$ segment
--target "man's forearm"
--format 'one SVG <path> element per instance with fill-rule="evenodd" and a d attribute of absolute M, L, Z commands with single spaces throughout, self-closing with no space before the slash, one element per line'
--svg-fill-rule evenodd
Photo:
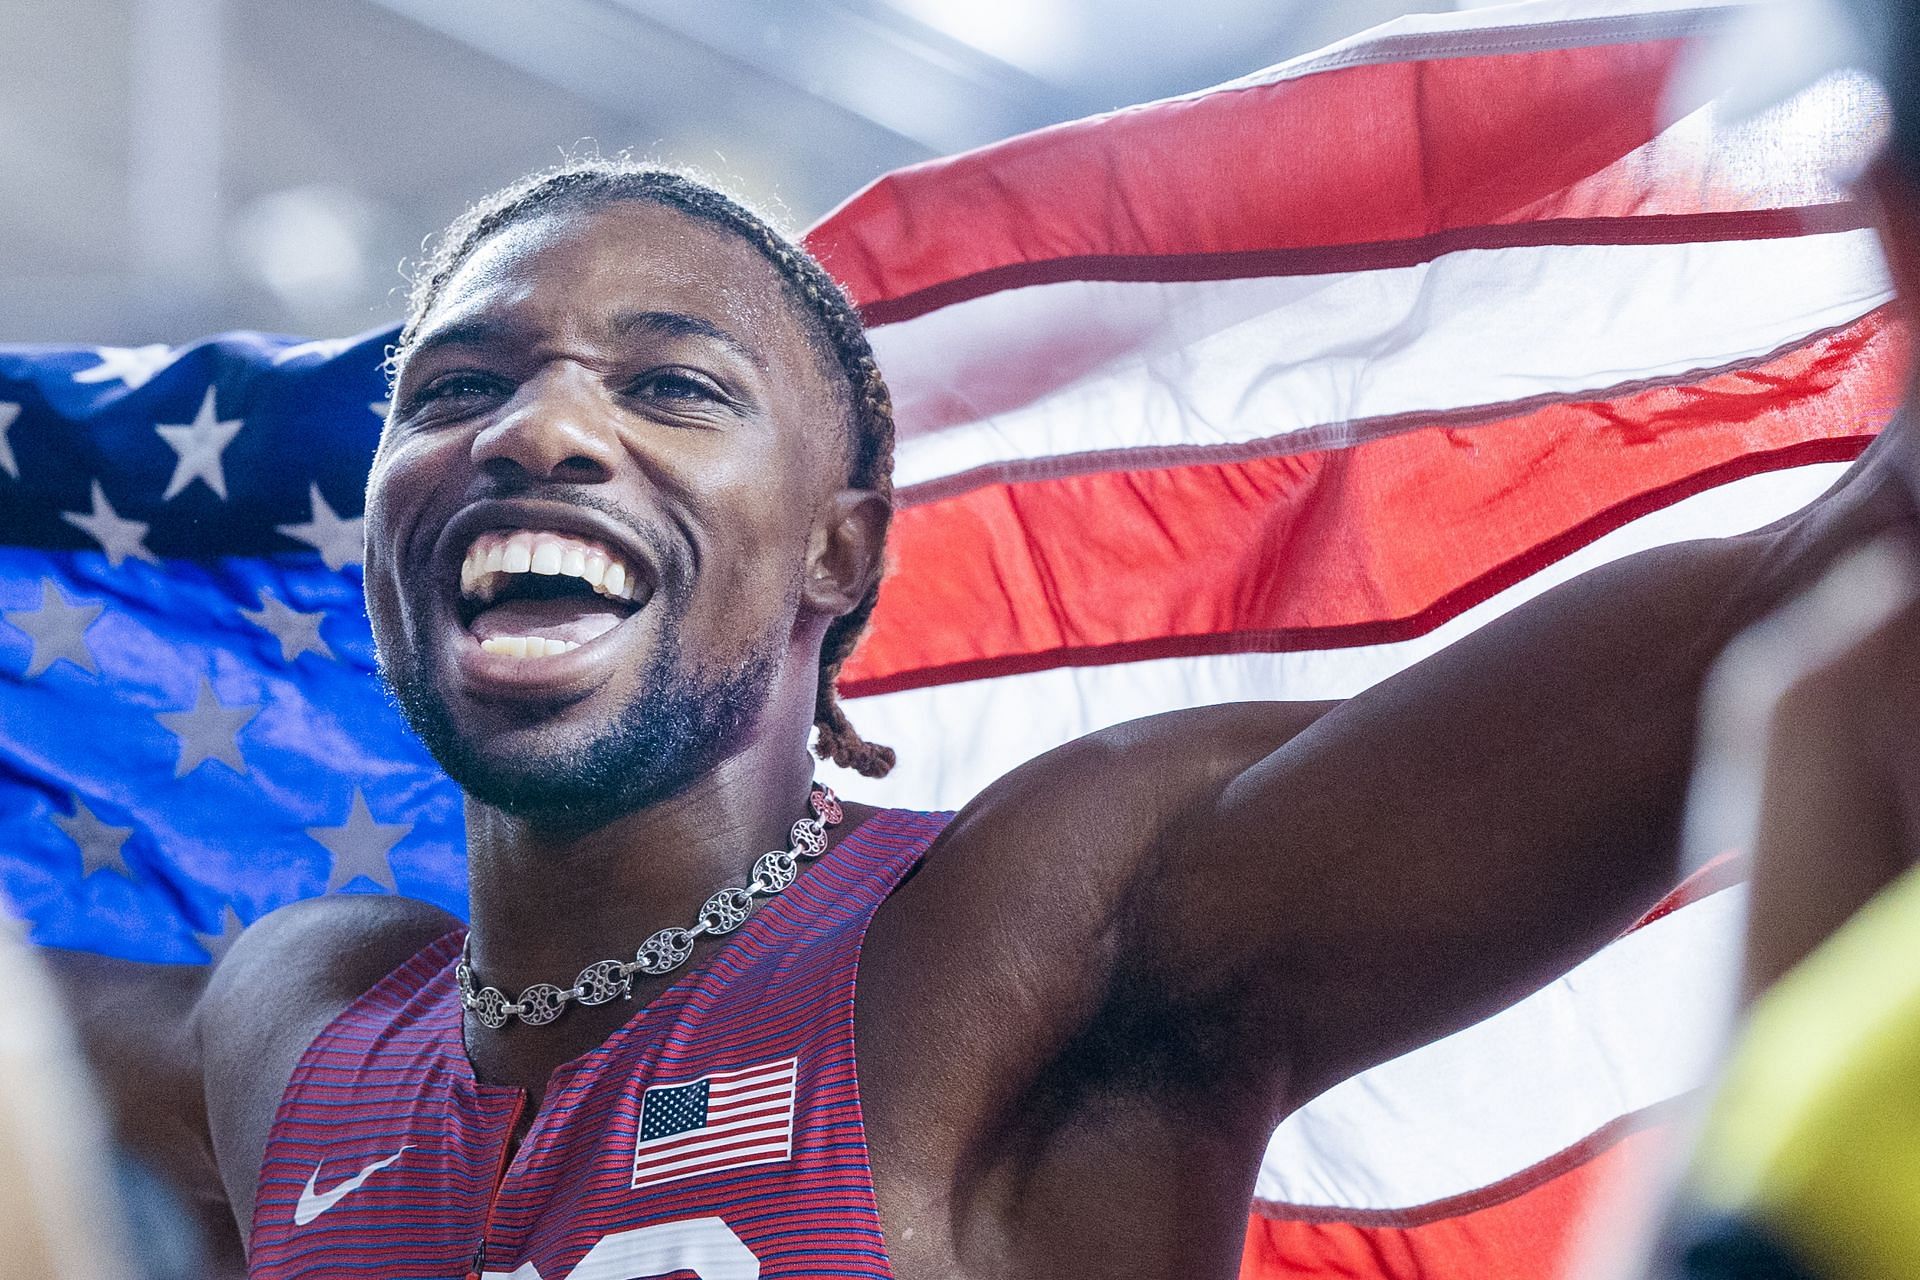
<path fill-rule="evenodd" d="M 1220 989 L 1266 989 L 1249 1042 L 1271 1037 L 1270 1054 L 1288 1057 L 1304 1094 L 1485 1016 L 1536 988 L 1604 944 L 1677 879 L 1678 830 L 1692 758 L 1699 701 L 1708 671 L 1729 639 L 1815 580 L 1837 554 L 1908 516 L 1906 504 L 1880 474 L 1863 467 L 1812 510 L 1744 537 L 1667 546 L 1617 561 L 1558 587 L 1343 705 L 1234 780 L 1192 844 L 1207 855 L 1179 858 L 1183 881 L 1166 885 L 1162 900 L 1177 908 L 1156 930 L 1182 966 L 1209 974 Z M 1285 920 L 1286 928 L 1264 936 L 1239 927 L 1247 919 Z"/>

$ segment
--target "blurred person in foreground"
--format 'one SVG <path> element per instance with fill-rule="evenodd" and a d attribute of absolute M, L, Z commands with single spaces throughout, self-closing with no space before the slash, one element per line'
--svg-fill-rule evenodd
<path fill-rule="evenodd" d="M 105 1118 L 80 1055 L 80 1047 L 39 958 L 14 927 L 0 924 L 0 989 L 7 993 L 0 1019 L 0 1280 L 214 1280 L 193 1222 L 150 1172 L 112 1151 Z"/>
<path fill-rule="evenodd" d="M 1920 858 L 1920 558 L 1910 535 L 1874 539 L 1840 562 L 1811 592 L 1731 645 L 1708 698 L 1697 808 L 1723 810 L 1718 830 L 1739 829 L 1754 853 L 1742 999 L 1745 1021 L 1651 1272 L 1691 1280 L 1898 1280 L 1920 1276 Z M 1908 0 L 1849 0 L 1850 14 L 1831 9 L 1831 20 L 1853 22 L 1862 36 L 1855 58 L 1880 77 L 1893 107 L 1890 140 L 1860 181 L 1879 208 L 1884 249 L 1909 326 L 1920 320 L 1920 6 Z M 1904 441 L 1892 458 L 1910 486 L 1920 481 L 1920 459 Z M 1915 364 L 1902 417 L 1920 405 L 1920 364 Z"/>
<path fill-rule="evenodd" d="M 1882 440 L 1822 501 L 1755 534 L 1654 549 L 1581 576 L 1340 706 L 1257 703 L 1180 712 L 1106 730 L 1019 767 L 953 817 L 846 804 L 813 782 L 807 743 L 870 775 L 890 762 L 847 723 L 833 681 L 875 601 L 890 516 L 891 401 L 853 307 L 806 252 L 724 195 L 682 176 L 608 161 L 536 175 L 488 199 L 452 228 L 427 266 L 395 356 L 396 386 L 367 493 L 365 584 L 382 669 L 409 720 L 467 796 L 472 925 L 398 897 L 335 896 L 281 909 L 250 928 L 204 985 L 194 974 L 74 954 L 61 960 L 102 1069 L 157 1160 L 234 1211 L 257 1275 L 566 1280 L 789 1277 L 1232 1276 L 1255 1172 L 1275 1122 L 1338 1081 L 1517 1001 L 1608 942 L 1671 886 L 1700 685 L 1724 643 L 1818 578 L 1838 551 L 1914 517 L 1893 462 L 1908 428 Z"/>

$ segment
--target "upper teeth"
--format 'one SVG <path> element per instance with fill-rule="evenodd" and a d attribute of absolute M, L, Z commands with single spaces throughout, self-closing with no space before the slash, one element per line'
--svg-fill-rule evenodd
<path fill-rule="evenodd" d="M 597 542 L 551 531 L 502 531 L 482 532 L 470 546 L 461 566 L 461 588 L 463 596 L 485 603 L 496 596 L 509 575 L 527 573 L 576 577 L 586 582 L 599 594 L 612 599 L 633 600 L 639 576 L 614 552 Z"/>

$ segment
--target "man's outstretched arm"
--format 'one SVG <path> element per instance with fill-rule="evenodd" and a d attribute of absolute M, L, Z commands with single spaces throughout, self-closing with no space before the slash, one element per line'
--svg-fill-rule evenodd
<path fill-rule="evenodd" d="M 1792 520 L 1745 537 L 1672 546 L 1623 560 L 1565 584 L 1331 712 L 1269 754 L 1169 811 L 1142 866 L 1125 948 L 1181 1009 L 1216 1005 L 1235 1030 L 1219 1042 L 1293 1106 L 1350 1074 L 1475 1021 L 1552 979 L 1617 934 L 1677 878 L 1677 836 L 1702 681 L 1722 646 L 1742 628 L 1811 581 L 1831 558 L 1870 532 L 1910 520 L 1909 503 L 1885 463 L 1899 441 L 1886 439 L 1825 499 Z"/>

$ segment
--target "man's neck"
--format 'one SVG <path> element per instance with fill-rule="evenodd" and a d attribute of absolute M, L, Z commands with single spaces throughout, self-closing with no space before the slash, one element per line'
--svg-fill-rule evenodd
<path fill-rule="evenodd" d="M 791 824 L 806 813 L 812 766 L 804 748 L 788 743 L 776 751 L 756 745 L 728 759 L 680 793 L 586 833 L 560 834 L 470 800 L 467 807 L 472 925 L 470 947 L 476 985 L 494 985 L 513 997 L 533 982 L 569 986 L 581 968 L 604 959 L 630 959 L 640 943 L 662 927 L 691 925 L 706 898 L 723 886 L 743 884 L 760 852 L 788 846 Z M 636 975 L 635 998 L 593 1008 L 570 1006 L 557 1023 L 535 1028 L 512 1024 L 498 1032 L 469 1030 L 469 1049 L 482 1078 L 539 1090 L 554 1067 L 599 1043 L 674 976 L 649 980 Z"/>

